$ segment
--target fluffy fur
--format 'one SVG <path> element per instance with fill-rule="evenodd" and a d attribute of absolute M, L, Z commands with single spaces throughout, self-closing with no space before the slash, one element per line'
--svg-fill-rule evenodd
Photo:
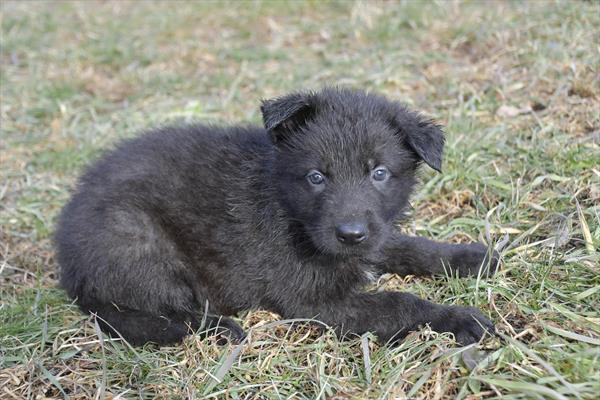
<path fill-rule="evenodd" d="M 464 345 L 479 340 L 485 331 L 494 329 L 490 321 L 474 308 L 438 305 L 405 293 L 391 292 L 367 293 L 361 289 L 379 272 L 424 275 L 443 273 L 443 262 L 462 274 L 476 273 L 487 261 L 487 248 L 481 244 L 453 245 L 400 235 L 392 225 L 407 204 L 421 161 L 440 171 L 444 139 L 440 126 L 399 104 L 362 91 L 328 88 L 315 93 L 296 93 L 261 104 L 265 127 L 239 127 L 223 128 L 201 125 L 164 127 L 125 142 L 93 164 L 81 178 L 74 195 L 61 214 L 55 238 L 62 285 L 84 311 L 98 314 L 103 330 L 118 333 L 134 344 L 176 342 L 200 327 L 241 339 L 245 332 L 227 316 L 243 310 L 262 308 L 276 312 L 285 318 L 318 318 L 343 334 L 373 331 L 384 341 L 398 339 L 427 322 L 436 330 L 453 332 Z M 498 260 L 494 253 L 492 273 Z"/>

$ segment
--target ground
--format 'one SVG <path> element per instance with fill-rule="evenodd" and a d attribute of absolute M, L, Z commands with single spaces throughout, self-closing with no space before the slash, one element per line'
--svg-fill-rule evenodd
<path fill-rule="evenodd" d="M 1 2 L 0 273 L 0 398 L 7 398 L 285 398 L 372 399 L 515 398 L 590 399 L 600 392 L 600 211 L 600 112 L 599 49 L 600 3 L 593 1 L 539 1 L 523 2 L 285 2 L 33 2 Z M 252 338 L 238 347 L 192 336 L 179 346 L 134 348 L 101 335 L 92 318 L 83 316 L 59 288 L 51 238 L 56 217 L 84 166 L 120 139 L 161 123 L 196 119 L 215 123 L 260 122 L 258 100 L 301 88 L 317 88 L 325 84 L 339 84 L 376 91 L 419 108 L 446 126 L 448 142 L 442 175 L 424 169 L 420 188 L 413 198 L 413 213 L 401 227 L 408 232 L 448 241 L 482 240 L 502 251 L 502 270 L 491 279 L 423 278 L 384 276 L 371 290 L 392 289 L 408 291 L 445 304 L 477 305 L 496 323 L 500 337 L 485 339 L 477 349 L 456 347 L 451 336 L 425 330 L 412 334 L 398 347 L 379 346 L 371 335 L 340 342 L 331 331 L 320 336 L 308 326 L 292 327 L 275 323 L 277 316 L 260 310 L 237 316 Z"/>

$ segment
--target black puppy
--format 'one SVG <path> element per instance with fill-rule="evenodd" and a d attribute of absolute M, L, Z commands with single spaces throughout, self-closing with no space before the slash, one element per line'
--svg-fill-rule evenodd
<path fill-rule="evenodd" d="M 227 329 L 234 338 L 244 337 L 243 329 L 225 316 L 256 307 L 271 310 L 286 318 L 316 318 L 336 328 L 341 333 L 375 332 L 382 341 L 397 340 L 426 323 L 436 330 L 453 332 L 460 343 L 468 344 L 479 340 L 486 330 L 493 330 L 493 324 L 475 308 L 434 304 L 410 294 L 395 292 L 368 293 L 360 290 L 379 272 L 420 275 L 443 274 L 447 264 L 461 275 L 474 274 L 486 263 L 496 270 L 497 253 L 490 264 L 483 244 L 451 245 L 399 234 L 392 224 L 406 206 L 420 161 L 440 171 L 444 138 L 440 127 L 397 103 L 359 91 L 329 88 L 316 93 L 297 93 L 262 103 L 265 128 L 253 127 L 218 128 L 200 125 L 162 128 L 121 144 L 88 169 L 59 220 L 56 242 L 62 285 L 85 311 L 97 313 L 104 331 L 117 331 L 133 344 L 176 342 L 198 327 Z"/>

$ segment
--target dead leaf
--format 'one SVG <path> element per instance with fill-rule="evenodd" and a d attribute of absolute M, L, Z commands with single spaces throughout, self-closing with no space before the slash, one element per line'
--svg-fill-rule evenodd
<path fill-rule="evenodd" d="M 507 105 L 501 105 L 496 112 L 496 115 L 503 118 L 510 117 L 514 117 L 519 115 L 526 114 L 531 112 L 531 107 L 529 106 L 522 108 L 517 108 L 513 106 Z"/>

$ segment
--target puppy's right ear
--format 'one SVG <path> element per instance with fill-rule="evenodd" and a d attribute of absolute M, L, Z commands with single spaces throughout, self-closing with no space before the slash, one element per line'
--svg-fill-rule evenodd
<path fill-rule="evenodd" d="M 275 144 L 286 139 L 291 134 L 303 126 L 306 122 L 315 112 L 315 107 L 313 95 L 309 93 L 294 93 L 289 95 L 269 100 L 262 100 L 261 110 L 265 127 Z"/>

